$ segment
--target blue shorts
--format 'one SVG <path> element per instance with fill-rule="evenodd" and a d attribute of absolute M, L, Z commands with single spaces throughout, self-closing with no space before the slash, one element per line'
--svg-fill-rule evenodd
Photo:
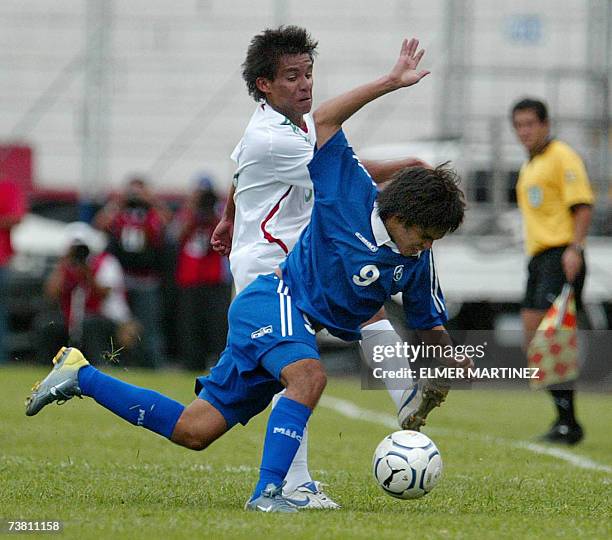
<path fill-rule="evenodd" d="M 210 375 L 196 378 L 195 392 L 199 397 L 211 403 L 224 416 L 229 429 L 239 422 L 244 425 L 254 416 L 266 408 L 274 395 L 283 389 L 280 379 L 280 374 L 283 368 L 299 360 L 320 357 L 315 337 L 315 332 L 306 316 L 292 303 L 288 288 L 274 273 L 260 276 L 236 297 L 229 309 L 229 329 L 227 345 L 218 362 L 212 369 Z"/>

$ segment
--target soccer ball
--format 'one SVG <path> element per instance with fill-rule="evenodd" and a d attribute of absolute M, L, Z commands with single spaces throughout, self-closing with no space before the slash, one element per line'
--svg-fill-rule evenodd
<path fill-rule="evenodd" d="M 422 497 L 433 489 L 440 479 L 443 467 L 441 456 L 434 442 L 421 432 L 406 430 L 395 432 L 384 438 L 375 450 L 372 463 L 374 476 L 378 484 L 384 492 L 391 496 L 402 499 L 414 499 Z"/>

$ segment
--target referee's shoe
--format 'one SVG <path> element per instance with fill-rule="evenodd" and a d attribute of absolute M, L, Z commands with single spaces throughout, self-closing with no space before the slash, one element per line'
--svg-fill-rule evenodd
<path fill-rule="evenodd" d="M 539 438 L 540 442 L 546 442 L 559 444 L 574 445 L 578 443 L 583 439 L 584 435 L 582 427 L 577 423 L 570 424 L 557 421 L 550 429 L 550 430 Z"/>

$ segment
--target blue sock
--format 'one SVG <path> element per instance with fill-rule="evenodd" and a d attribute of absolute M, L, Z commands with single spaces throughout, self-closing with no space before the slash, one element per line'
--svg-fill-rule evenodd
<path fill-rule="evenodd" d="M 167 438 L 171 437 L 175 426 L 185 407 L 181 404 L 155 391 L 135 386 L 119 380 L 103 373 L 91 366 L 85 366 L 78 371 L 79 386 L 83 395 L 94 398 L 96 402 L 122 418 L 135 425 L 142 426 Z"/>
<path fill-rule="evenodd" d="M 259 480 L 251 499 L 258 497 L 270 482 L 278 487 L 283 481 L 299 447 L 305 426 L 312 412 L 309 407 L 291 399 L 283 396 L 272 410 L 269 417 L 263 451 Z"/>

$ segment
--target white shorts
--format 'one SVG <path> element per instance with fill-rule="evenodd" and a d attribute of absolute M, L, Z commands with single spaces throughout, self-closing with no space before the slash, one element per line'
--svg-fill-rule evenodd
<path fill-rule="evenodd" d="M 260 275 L 272 273 L 286 258 L 285 253 L 276 245 L 270 244 L 269 246 L 259 245 L 249 249 L 241 249 L 235 252 L 233 249 L 230 255 L 230 267 L 234 281 L 236 294 L 238 294 Z"/>

